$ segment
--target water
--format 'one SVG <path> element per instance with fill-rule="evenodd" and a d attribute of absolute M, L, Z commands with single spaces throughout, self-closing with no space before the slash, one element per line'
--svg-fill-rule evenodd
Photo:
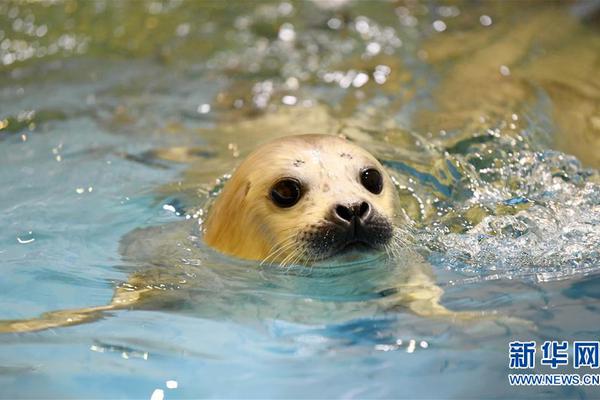
<path fill-rule="evenodd" d="M 0 219 L 3 228 L 0 238 L 0 319 L 30 318 L 47 311 L 109 304 L 115 286 L 136 279 L 153 287 L 154 294 L 134 309 L 109 312 L 91 323 L 33 333 L 0 335 L 0 380 L 3 397 L 147 398 L 160 389 L 166 398 L 211 397 L 428 397 L 521 397 L 596 398 L 597 387 L 511 388 L 508 384 L 508 343 L 512 340 L 599 340 L 598 298 L 600 258 L 600 116 L 598 15 L 591 4 L 494 3 L 449 5 L 434 3 L 263 3 L 259 5 L 179 2 L 95 2 L 0 3 Z M 415 249 L 425 256 L 445 293 L 442 303 L 453 310 L 494 312 L 530 323 L 500 317 L 465 323 L 419 317 L 390 304 L 390 290 L 410 270 L 404 261 L 377 259 L 326 270 L 282 271 L 224 257 L 205 247 L 199 238 L 190 238 L 226 175 L 257 143 L 279 135 L 306 132 L 342 133 L 375 153 L 395 177 L 407 212 L 415 222 Z"/>

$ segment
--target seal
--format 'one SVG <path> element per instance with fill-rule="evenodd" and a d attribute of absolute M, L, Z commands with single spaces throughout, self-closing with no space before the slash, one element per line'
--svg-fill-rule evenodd
<path fill-rule="evenodd" d="M 398 197 L 391 178 L 377 159 L 365 150 L 345 139 L 333 135 L 312 134 L 283 137 L 264 144 L 249 155 L 237 169 L 212 207 L 206 222 L 204 239 L 207 244 L 224 253 L 241 258 L 285 265 L 298 262 L 306 264 L 352 250 L 392 251 L 396 243 L 393 239 L 399 234 L 394 224 L 401 219 Z"/>
<path fill-rule="evenodd" d="M 406 222 L 393 181 L 379 161 L 367 151 L 345 139 L 331 135 L 310 134 L 285 137 L 273 140 L 259 147 L 240 164 L 211 207 L 204 225 L 204 242 L 216 250 L 229 256 L 281 266 L 323 264 L 332 256 L 370 252 L 378 252 L 396 256 L 403 243 Z M 195 246 L 190 240 L 194 220 L 135 230 L 123 238 L 120 251 L 125 259 L 144 260 L 150 268 L 130 275 L 127 282 L 118 286 L 110 303 L 106 305 L 76 309 L 51 311 L 30 319 L 0 321 L 0 332 L 26 332 L 87 323 L 104 317 L 107 312 L 122 309 L 164 309 L 163 305 L 181 301 L 183 290 L 165 290 L 169 287 L 180 289 L 182 284 L 198 273 L 198 269 L 187 271 L 188 264 L 181 265 Z M 391 273 L 393 286 L 380 292 L 376 304 L 386 310 L 407 309 L 420 316 L 465 319 L 479 318 L 482 313 L 453 312 L 439 304 L 443 290 L 436 285 L 429 265 L 415 253 L 415 257 L 403 262 L 407 265 Z M 211 285 L 206 281 L 197 279 L 191 285 Z"/>

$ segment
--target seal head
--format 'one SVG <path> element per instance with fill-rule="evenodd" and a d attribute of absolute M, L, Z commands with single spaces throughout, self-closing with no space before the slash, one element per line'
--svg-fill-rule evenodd
<path fill-rule="evenodd" d="M 393 241 L 398 208 L 396 191 L 391 179 L 380 163 L 367 151 L 340 137 L 314 134 L 284 137 L 260 146 L 244 160 L 227 183 L 211 209 L 205 225 L 205 240 L 207 244 L 224 253 L 243 258 L 288 264 L 300 262 L 306 264 L 351 250 L 385 250 Z"/>

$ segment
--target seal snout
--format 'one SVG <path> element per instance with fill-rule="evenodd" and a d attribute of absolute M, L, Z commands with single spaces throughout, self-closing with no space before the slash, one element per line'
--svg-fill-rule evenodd
<path fill-rule="evenodd" d="M 376 211 L 370 203 L 366 201 L 359 201 L 351 204 L 337 204 L 333 206 L 328 220 L 334 224 L 336 233 L 331 241 L 332 250 L 336 249 L 340 251 L 349 247 L 364 246 L 364 248 L 376 248 L 387 242 L 389 234 L 386 230 L 391 229 L 386 221 L 380 217 Z M 329 236 L 324 233 L 323 237 Z"/>
<path fill-rule="evenodd" d="M 368 202 L 364 201 L 352 204 L 348 206 L 339 204 L 334 209 L 333 215 L 335 222 L 343 226 L 348 225 L 359 223 L 364 223 L 370 216 L 372 207 Z"/>

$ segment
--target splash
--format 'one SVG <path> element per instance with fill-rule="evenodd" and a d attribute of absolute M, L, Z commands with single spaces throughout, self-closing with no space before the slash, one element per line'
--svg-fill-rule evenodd
<path fill-rule="evenodd" d="M 597 171 L 584 168 L 576 158 L 554 150 L 534 151 L 524 145 L 515 148 L 513 139 L 502 137 L 490 142 L 467 146 L 460 154 L 445 154 L 449 165 L 460 165 L 462 169 L 446 198 L 435 203 L 438 218 L 431 218 L 420 233 L 420 239 L 431 249 L 433 262 L 463 276 L 467 282 L 474 281 L 517 278 L 542 282 L 564 279 L 577 275 L 586 275 L 600 271 L 600 188 Z"/>

